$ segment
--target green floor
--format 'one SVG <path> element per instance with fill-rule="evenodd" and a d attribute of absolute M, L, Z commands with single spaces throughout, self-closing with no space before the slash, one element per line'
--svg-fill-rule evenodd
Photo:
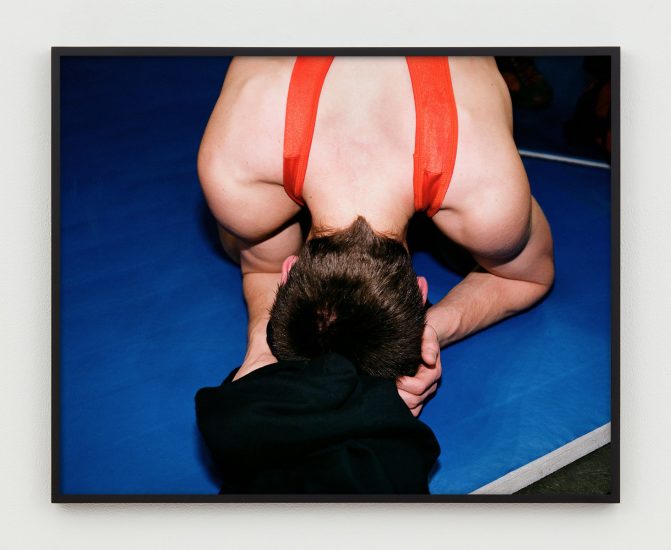
<path fill-rule="evenodd" d="M 609 494 L 611 489 L 611 444 L 606 445 L 531 485 L 517 492 L 517 494 L 527 494 L 552 495 L 556 494 L 567 495 L 580 495 Z"/>

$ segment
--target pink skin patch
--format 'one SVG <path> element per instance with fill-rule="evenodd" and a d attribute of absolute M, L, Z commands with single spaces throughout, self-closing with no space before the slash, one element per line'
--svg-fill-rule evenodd
<path fill-rule="evenodd" d="M 298 259 L 297 255 L 289 255 L 283 262 L 281 270 L 281 284 L 287 283 L 286 282 L 289 272 Z"/>
<path fill-rule="evenodd" d="M 418 276 L 417 279 L 420 290 L 422 295 L 423 303 L 425 304 L 427 300 L 428 296 L 428 283 L 425 277 L 421 276 Z"/>

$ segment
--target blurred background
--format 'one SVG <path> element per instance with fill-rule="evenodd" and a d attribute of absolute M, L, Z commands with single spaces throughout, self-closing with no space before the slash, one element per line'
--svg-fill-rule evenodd
<path fill-rule="evenodd" d="M 611 101 L 611 75 L 610 58 L 604 56 L 572 57 L 496 57 L 497 64 L 508 86 L 514 106 L 514 134 L 518 148 L 597 160 L 610 163 L 611 141 L 610 107 Z"/>

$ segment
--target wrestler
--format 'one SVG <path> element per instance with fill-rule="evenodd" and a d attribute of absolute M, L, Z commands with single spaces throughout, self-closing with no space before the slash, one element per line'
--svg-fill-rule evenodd
<path fill-rule="evenodd" d="M 217 220 L 224 250 L 241 265 L 244 294 L 249 314 L 247 354 L 236 378 L 276 361 L 267 343 L 268 318 L 279 286 L 297 267 L 304 241 L 353 229 L 361 218 L 374 234 L 395 240 L 405 247 L 409 220 L 417 211 L 429 216 L 443 234 L 470 252 L 479 266 L 427 311 L 421 337 L 420 363 L 415 374 L 398 377 L 398 392 L 415 416 L 435 389 L 441 374 L 440 348 L 531 306 L 547 293 L 554 279 L 552 240 L 549 226 L 531 191 L 513 139 L 510 95 L 493 59 L 464 57 L 439 58 L 401 57 L 272 58 L 240 57 L 232 61 L 199 149 L 198 168 L 201 184 L 210 209 Z M 311 226 L 305 238 L 297 217 L 303 208 L 310 212 Z M 324 310 L 316 317 L 318 329 L 335 316 Z M 415 279 L 426 297 L 426 279 Z"/>

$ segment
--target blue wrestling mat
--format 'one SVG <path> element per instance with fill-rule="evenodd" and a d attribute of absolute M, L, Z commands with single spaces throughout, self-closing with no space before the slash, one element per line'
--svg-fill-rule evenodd
<path fill-rule="evenodd" d="M 196 171 L 196 151 L 228 65 L 227 58 L 100 58 L 66 57 L 61 59 L 60 485 L 61 494 L 217 494 L 219 484 L 195 425 L 194 396 L 199 387 L 218 385 L 245 355 L 246 314 L 241 292 L 239 268 L 224 257 L 218 245 L 216 229 L 200 191 Z M 524 159 L 533 193 L 548 217 L 555 242 L 556 286 L 539 306 L 442 350 L 443 382 L 436 397 L 427 404 L 421 418 L 433 429 L 443 449 L 429 487 L 435 494 L 465 494 L 499 480 L 610 423 L 610 171 L 536 159 Z M 428 277 L 431 302 L 436 302 L 461 279 L 426 250 L 414 253 L 417 272 Z"/>

